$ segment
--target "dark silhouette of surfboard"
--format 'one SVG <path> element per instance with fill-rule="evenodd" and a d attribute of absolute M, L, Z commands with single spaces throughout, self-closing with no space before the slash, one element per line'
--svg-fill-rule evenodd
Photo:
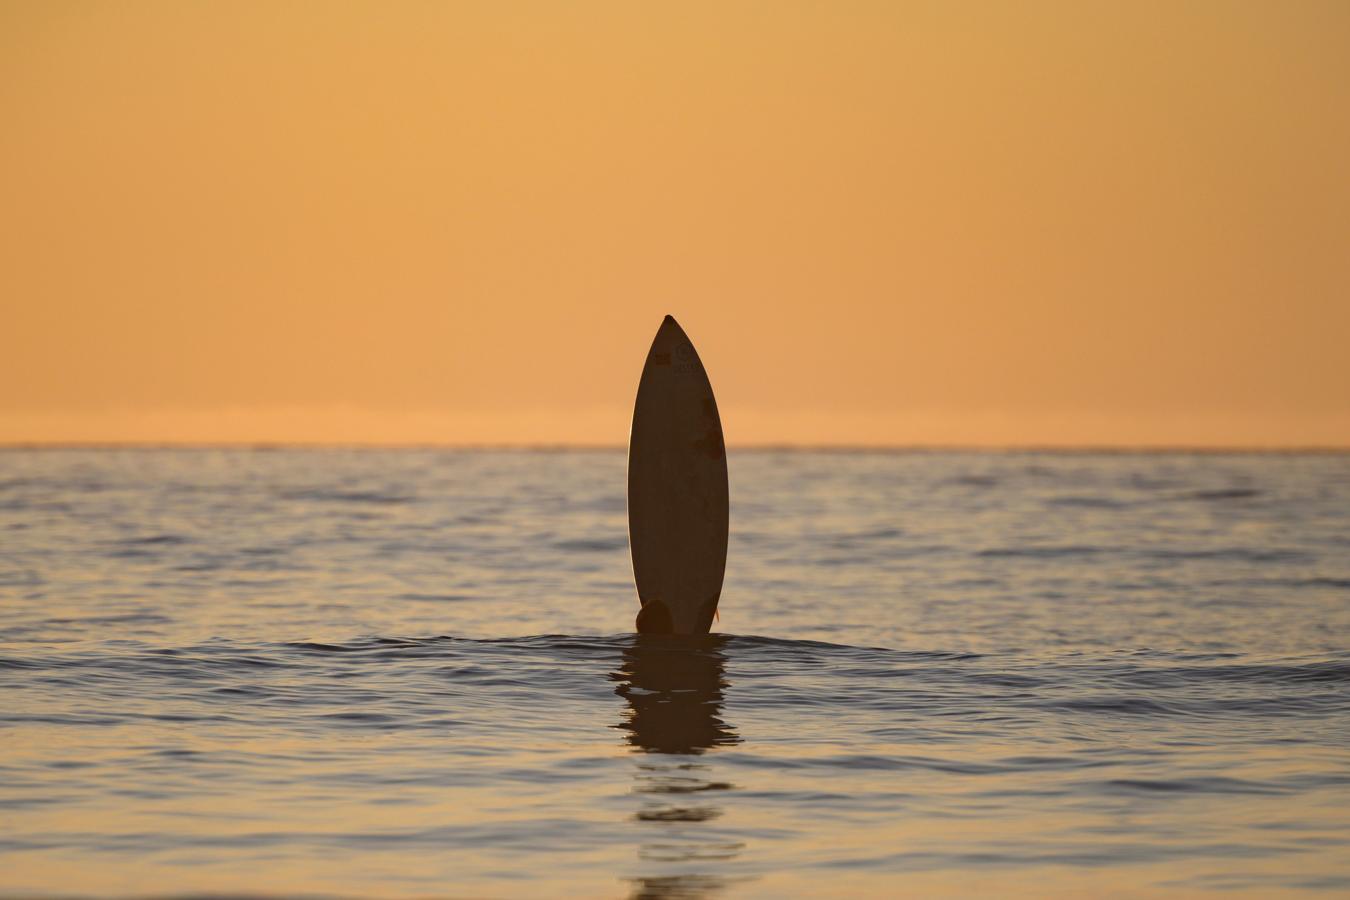
<path fill-rule="evenodd" d="M 630 547 L 640 606 L 636 630 L 649 633 L 702 634 L 709 631 L 719 600 L 725 569 L 728 535 L 728 479 L 723 435 L 714 395 L 702 363 L 689 338 L 672 316 L 666 316 L 651 345 L 639 384 L 630 435 L 628 465 L 628 514 Z"/>

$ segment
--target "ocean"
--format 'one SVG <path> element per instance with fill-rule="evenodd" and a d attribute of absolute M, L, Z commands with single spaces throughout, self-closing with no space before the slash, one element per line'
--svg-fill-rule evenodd
<path fill-rule="evenodd" d="M 12 449 L 0 451 L 0 895 L 22 896 L 630 897 L 1312 897 L 1350 894 L 1350 454 L 1293 453 L 732 451 L 731 544 L 719 620 L 707 639 L 636 638 L 621 451 L 261 449 Z"/>

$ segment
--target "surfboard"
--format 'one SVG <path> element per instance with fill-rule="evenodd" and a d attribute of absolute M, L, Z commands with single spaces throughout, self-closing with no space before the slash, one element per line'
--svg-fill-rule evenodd
<path fill-rule="evenodd" d="M 641 605 L 637 621 L 638 632 L 701 634 L 708 633 L 719 601 L 725 570 L 728 536 L 728 479 L 722 427 L 710 381 L 693 344 L 674 318 L 666 315 L 649 349 L 638 387 L 629 442 L 627 482 L 629 542 L 637 591 Z"/>

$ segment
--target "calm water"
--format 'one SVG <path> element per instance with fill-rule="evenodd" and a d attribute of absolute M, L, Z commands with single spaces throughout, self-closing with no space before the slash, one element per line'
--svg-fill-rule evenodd
<path fill-rule="evenodd" d="M 641 640 L 628 633 L 636 610 L 626 549 L 623 453 L 355 451 L 8 451 L 0 455 L 0 894 L 161 895 L 213 892 L 371 896 L 603 897 L 1345 895 L 1350 874 L 1350 455 L 1297 455 L 749 452 L 731 455 L 732 543 L 718 635 L 702 641 Z"/>

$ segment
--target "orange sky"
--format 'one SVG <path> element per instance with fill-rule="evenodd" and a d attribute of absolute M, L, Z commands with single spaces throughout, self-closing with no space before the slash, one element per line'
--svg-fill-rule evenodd
<path fill-rule="evenodd" d="M 704 355 L 732 443 L 1350 445 L 1350 3 L 1141 2 L 389 3 L 0 2 L 0 442 L 98 440 L 622 443 L 646 346 L 665 312 L 676 314 Z"/>

